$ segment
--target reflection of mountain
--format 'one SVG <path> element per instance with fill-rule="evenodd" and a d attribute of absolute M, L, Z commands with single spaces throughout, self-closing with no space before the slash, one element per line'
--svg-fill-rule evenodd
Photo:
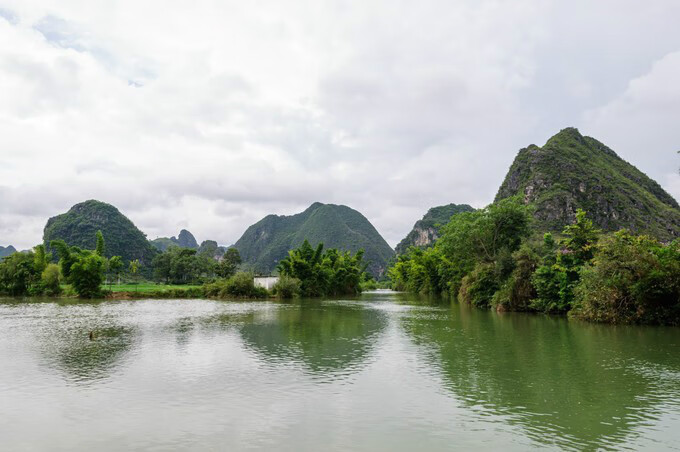
<path fill-rule="evenodd" d="M 305 368 L 314 373 L 353 372 L 363 365 L 378 333 L 386 326 L 386 320 L 380 312 L 360 306 L 355 306 L 338 303 L 322 303 L 316 300 L 284 305 L 272 312 L 270 317 L 253 315 L 241 328 L 241 334 L 247 346 L 253 349 L 269 360 L 284 363 L 292 361 L 301 363 Z"/>
<path fill-rule="evenodd" d="M 487 312 L 473 311 L 454 304 L 452 314 L 436 318 L 412 316 L 404 317 L 402 326 L 440 369 L 449 387 L 464 404 L 479 409 L 480 413 L 507 416 L 508 422 L 522 426 L 530 437 L 545 444 L 581 449 L 606 448 L 619 445 L 642 424 L 655 419 L 660 404 L 670 403 L 665 397 L 680 390 L 680 356 L 669 357 L 668 353 L 680 339 L 680 334 L 669 334 L 668 330 L 587 325 L 558 319 L 524 315 L 496 315 Z"/>
<path fill-rule="evenodd" d="M 84 382 L 106 378 L 120 362 L 125 354 L 132 348 L 136 331 L 131 328 L 120 326 L 112 326 L 94 330 L 95 334 L 95 340 L 89 340 L 88 331 L 83 331 L 78 334 L 60 334 L 56 332 L 58 336 L 49 345 L 46 351 L 57 367 L 66 373 L 68 378 L 78 382 Z"/>

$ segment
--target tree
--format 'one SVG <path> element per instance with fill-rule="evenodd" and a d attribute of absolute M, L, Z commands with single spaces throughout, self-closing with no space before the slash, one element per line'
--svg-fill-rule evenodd
<path fill-rule="evenodd" d="M 227 249 L 217 267 L 216 272 L 218 276 L 223 278 L 227 278 L 231 276 L 235 273 L 242 261 L 240 254 L 237 249 L 232 247 L 232 248 Z"/>
<path fill-rule="evenodd" d="M 102 230 L 98 230 L 96 234 L 96 244 L 95 253 L 100 256 L 102 257 L 104 256 L 105 248 L 105 244 L 103 235 L 101 231 Z"/>
<path fill-rule="evenodd" d="M 139 269 L 139 261 L 140 260 L 136 259 L 129 262 L 129 272 L 134 282 L 137 283 L 137 277 Z M 137 292 L 138 287 L 137 284 L 135 288 Z"/>
<path fill-rule="evenodd" d="M 289 251 L 289 256 L 280 261 L 277 267 L 281 275 L 297 279 L 300 283 L 300 291 L 303 296 L 326 296 L 347 295 L 360 293 L 360 283 L 366 267 L 363 261 L 363 249 L 352 255 L 349 251 L 341 252 L 336 249 L 329 249 L 323 252 L 323 244 L 319 244 L 313 249 L 306 239 L 299 248 Z"/>
<path fill-rule="evenodd" d="M 536 288 L 537 296 L 532 305 L 534 309 L 548 313 L 565 313 L 572 308 L 574 301 L 574 290 L 579 283 L 582 268 L 591 261 L 596 253 L 600 232 L 587 217 L 585 211 L 578 209 L 576 215 L 576 223 L 566 226 L 563 231 L 564 237 L 556 247 L 551 236 L 546 236 L 544 248 L 550 247 L 557 250 L 544 256 L 542 265 L 538 267 L 533 277 L 533 282 Z"/>
<path fill-rule="evenodd" d="M 60 281 L 61 279 L 60 274 L 60 270 L 58 265 L 53 263 L 49 263 L 42 272 L 41 277 L 41 281 L 43 288 L 44 294 L 53 296 L 57 295 L 61 292 Z"/>
<path fill-rule="evenodd" d="M 632 236 L 624 229 L 603 239 L 591 263 L 583 268 L 579 283 L 575 290 L 576 298 L 573 315 L 586 320 L 613 323 L 635 323 L 680 325 L 680 240 L 667 245 L 662 245 L 655 239 L 645 236 Z"/>
<path fill-rule="evenodd" d="M 123 264 L 121 256 L 114 256 L 109 259 L 108 268 L 112 275 L 117 278 L 117 283 L 120 284 L 120 275 L 123 268 Z"/>
<path fill-rule="evenodd" d="M 90 251 L 86 251 L 79 256 L 70 268 L 70 276 L 69 280 L 78 295 L 83 298 L 92 298 L 101 296 L 101 286 L 104 280 L 104 258 Z"/>
<path fill-rule="evenodd" d="M 30 251 L 29 253 L 15 253 L 3 259 L 0 263 L 0 292 L 13 296 L 18 296 L 27 295 L 33 290 L 31 290 L 39 280 L 40 274 L 36 272 L 34 263 L 35 255 Z"/>
<path fill-rule="evenodd" d="M 50 260 L 51 256 L 47 253 L 44 245 L 41 244 L 34 247 L 34 264 L 36 272 L 41 273 L 47 266 Z"/>

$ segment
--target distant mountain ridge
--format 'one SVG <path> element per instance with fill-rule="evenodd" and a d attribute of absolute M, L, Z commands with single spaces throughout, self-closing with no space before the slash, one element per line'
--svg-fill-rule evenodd
<path fill-rule="evenodd" d="M 182 229 L 178 235 L 178 237 L 160 237 L 150 241 L 151 245 L 161 252 L 165 252 L 169 247 L 174 246 L 182 248 L 196 249 L 199 254 L 206 254 L 218 260 L 222 258 L 228 247 L 218 245 L 216 241 L 212 240 L 205 240 L 199 245 L 192 233 L 185 229 Z"/>
<path fill-rule="evenodd" d="M 8 245 L 7 247 L 0 246 L 0 258 L 3 258 L 12 254 L 16 252 L 16 250 L 12 245 Z"/>
<path fill-rule="evenodd" d="M 89 200 L 75 205 L 65 213 L 56 216 L 49 219 L 44 229 L 43 242 L 49 247 L 51 240 L 62 239 L 69 245 L 76 246 L 86 249 L 94 249 L 96 244 L 96 232 L 101 229 L 105 242 L 105 256 L 110 257 L 116 255 L 121 256 L 125 262 L 138 258 L 142 265 L 150 265 L 153 258 L 157 251 L 151 246 L 144 233 L 137 228 L 134 224 L 115 207 L 109 204 L 95 200 Z"/>
<path fill-rule="evenodd" d="M 167 250 L 170 246 L 174 245 L 183 248 L 197 249 L 200 247 L 192 233 L 185 229 L 182 229 L 176 238 L 175 236 L 169 238 L 165 237 L 160 237 L 150 241 L 151 245 L 162 252 Z"/>
<path fill-rule="evenodd" d="M 574 223 L 576 209 L 584 209 L 597 226 L 608 232 L 624 228 L 636 233 L 645 233 L 663 240 L 670 240 L 680 236 L 680 209 L 677 201 L 658 184 L 635 167 L 622 159 L 612 150 L 594 138 L 583 136 L 576 128 L 566 128 L 548 140 L 543 147 L 532 145 L 520 150 L 496 196 L 496 201 L 513 196 L 520 196 L 525 203 L 535 206 L 536 227 L 542 230 L 561 231 L 565 224 Z"/>
<path fill-rule="evenodd" d="M 413 228 L 409 233 L 395 248 L 397 254 L 402 254 L 406 252 L 409 247 L 413 246 L 423 248 L 430 246 L 438 239 L 440 228 L 449 222 L 452 216 L 459 213 L 474 211 L 475 209 L 466 204 L 457 205 L 456 203 L 431 208 L 423 217 L 414 224 Z"/>
<path fill-rule="evenodd" d="M 361 213 L 344 205 L 324 204 L 316 202 L 303 212 L 288 216 L 269 215 L 248 228 L 234 246 L 238 250 L 245 265 L 259 272 L 266 273 L 272 272 L 280 260 L 287 256 L 289 250 L 296 248 L 306 239 L 314 246 L 322 242 L 326 248 L 335 248 L 355 252 L 361 249 L 365 250 L 364 260 L 368 263 L 368 271 L 377 278 L 383 274 L 390 259 L 394 256 L 394 252 L 374 227 Z"/>

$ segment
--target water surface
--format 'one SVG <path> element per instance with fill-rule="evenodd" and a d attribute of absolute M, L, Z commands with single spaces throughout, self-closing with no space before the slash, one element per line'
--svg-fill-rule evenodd
<path fill-rule="evenodd" d="M 3 450 L 330 450 L 611 449 L 652 450 L 679 448 L 680 440 L 680 329 L 594 325 L 557 318 L 519 314 L 497 314 L 450 303 L 430 303 L 403 294 L 372 293 L 353 300 L 306 300 L 291 302 L 241 302 L 198 300 L 153 300 L 82 302 L 55 300 L 28 302 L 0 299 L 0 435 Z"/>

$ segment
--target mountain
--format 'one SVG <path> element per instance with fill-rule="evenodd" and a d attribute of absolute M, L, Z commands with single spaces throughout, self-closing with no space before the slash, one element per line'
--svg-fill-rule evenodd
<path fill-rule="evenodd" d="M 419 247 L 423 248 L 431 245 L 438 238 L 438 234 L 441 226 L 447 224 L 453 215 L 464 212 L 474 211 L 475 209 L 466 204 L 457 205 L 456 203 L 431 208 L 423 217 L 414 224 L 413 228 L 409 233 L 395 248 L 397 254 L 402 254 L 411 246 Z"/>
<path fill-rule="evenodd" d="M 364 259 L 368 264 L 367 271 L 377 278 L 384 273 L 388 262 L 393 256 L 394 252 L 369 221 L 359 212 L 344 205 L 324 204 L 316 202 L 301 213 L 289 216 L 269 215 L 248 228 L 234 246 L 239 252 L 244 264 L 258 272 L 267 273 L 273 271 L 280 260 L 286 257 L 289 250 L 296 248 L 306 239 L 314 246 L 322 242 L 326 248 L 334 248 L 355 252 L 360 249 L 365 249 Z"/>
<path fill-rule="evenodd" d="M 561 231 L 565 224 L 574 222 L 576 209 L 582 208 L 599 228 L 610 231 L 626 228 L 636 233 L 650 234 L 665 241 L 680 236 L 680 209 L 676 200 L 661 188 L 659 184 L 622 159 L 612 150 L 594 138 L 581 135 L 576 128 L 567 128 L 550 138 L 543 147 L 532 145 L 520 150 L 496 196 L 496 201 L 516 195 L 521 196 L 525 203 L 534 205 L 538 229 Z"/>
<path fill-rule="evenodd" d="M 182 229 L 177 238 L 173 236 L 172 238 L 160 237 L 150 241 L 151 245 L 161 252 L 166 251 L 170 246 L 174 245 L 183 248 L 199 249 L 199 246 L 194 236 L 187 229 Z"/>
<path fill-rule="evenodd" d="M 219 260 L 223 257 L 228 247 L 219 246 L 216 241 L 212 240 L 204 240 L 198 248 L 198 254 L 204 254 L 214 259 Z"/>
<path fill-rule="evenodd" d="M 0 259 L 10 255 L 16 252 L 16 249 L 11 245 L 10 245 L 6 247 L 0 246 Z"/>
<path fill-rule="evenodd" d="M 94 200 L 89 200 L 75 205 L 67 212 L 49 219 L 44 229 L 43 241 L 47 246 L 53 240 L 62 238 L 67 244 L 87 249 L 94 249 L 96 244 L 96 232 L 101 229 L 105 242 L 105 256 L 110 257 L 114 255 L 120 255 L 125 262 L 138 258 L 143 265 L 150 265 L 152 259 L 156 252 L 141 231 L 125 216 L 115 207 L 109 204 Z"/>
<path fill-rule="evenodd" d="M 185 229 L 182 229 L 179 234 L 176 243 L 181 247 L 185 248 L 198 249 L 199 246 L 194 236 L 190 232 Z"/>

